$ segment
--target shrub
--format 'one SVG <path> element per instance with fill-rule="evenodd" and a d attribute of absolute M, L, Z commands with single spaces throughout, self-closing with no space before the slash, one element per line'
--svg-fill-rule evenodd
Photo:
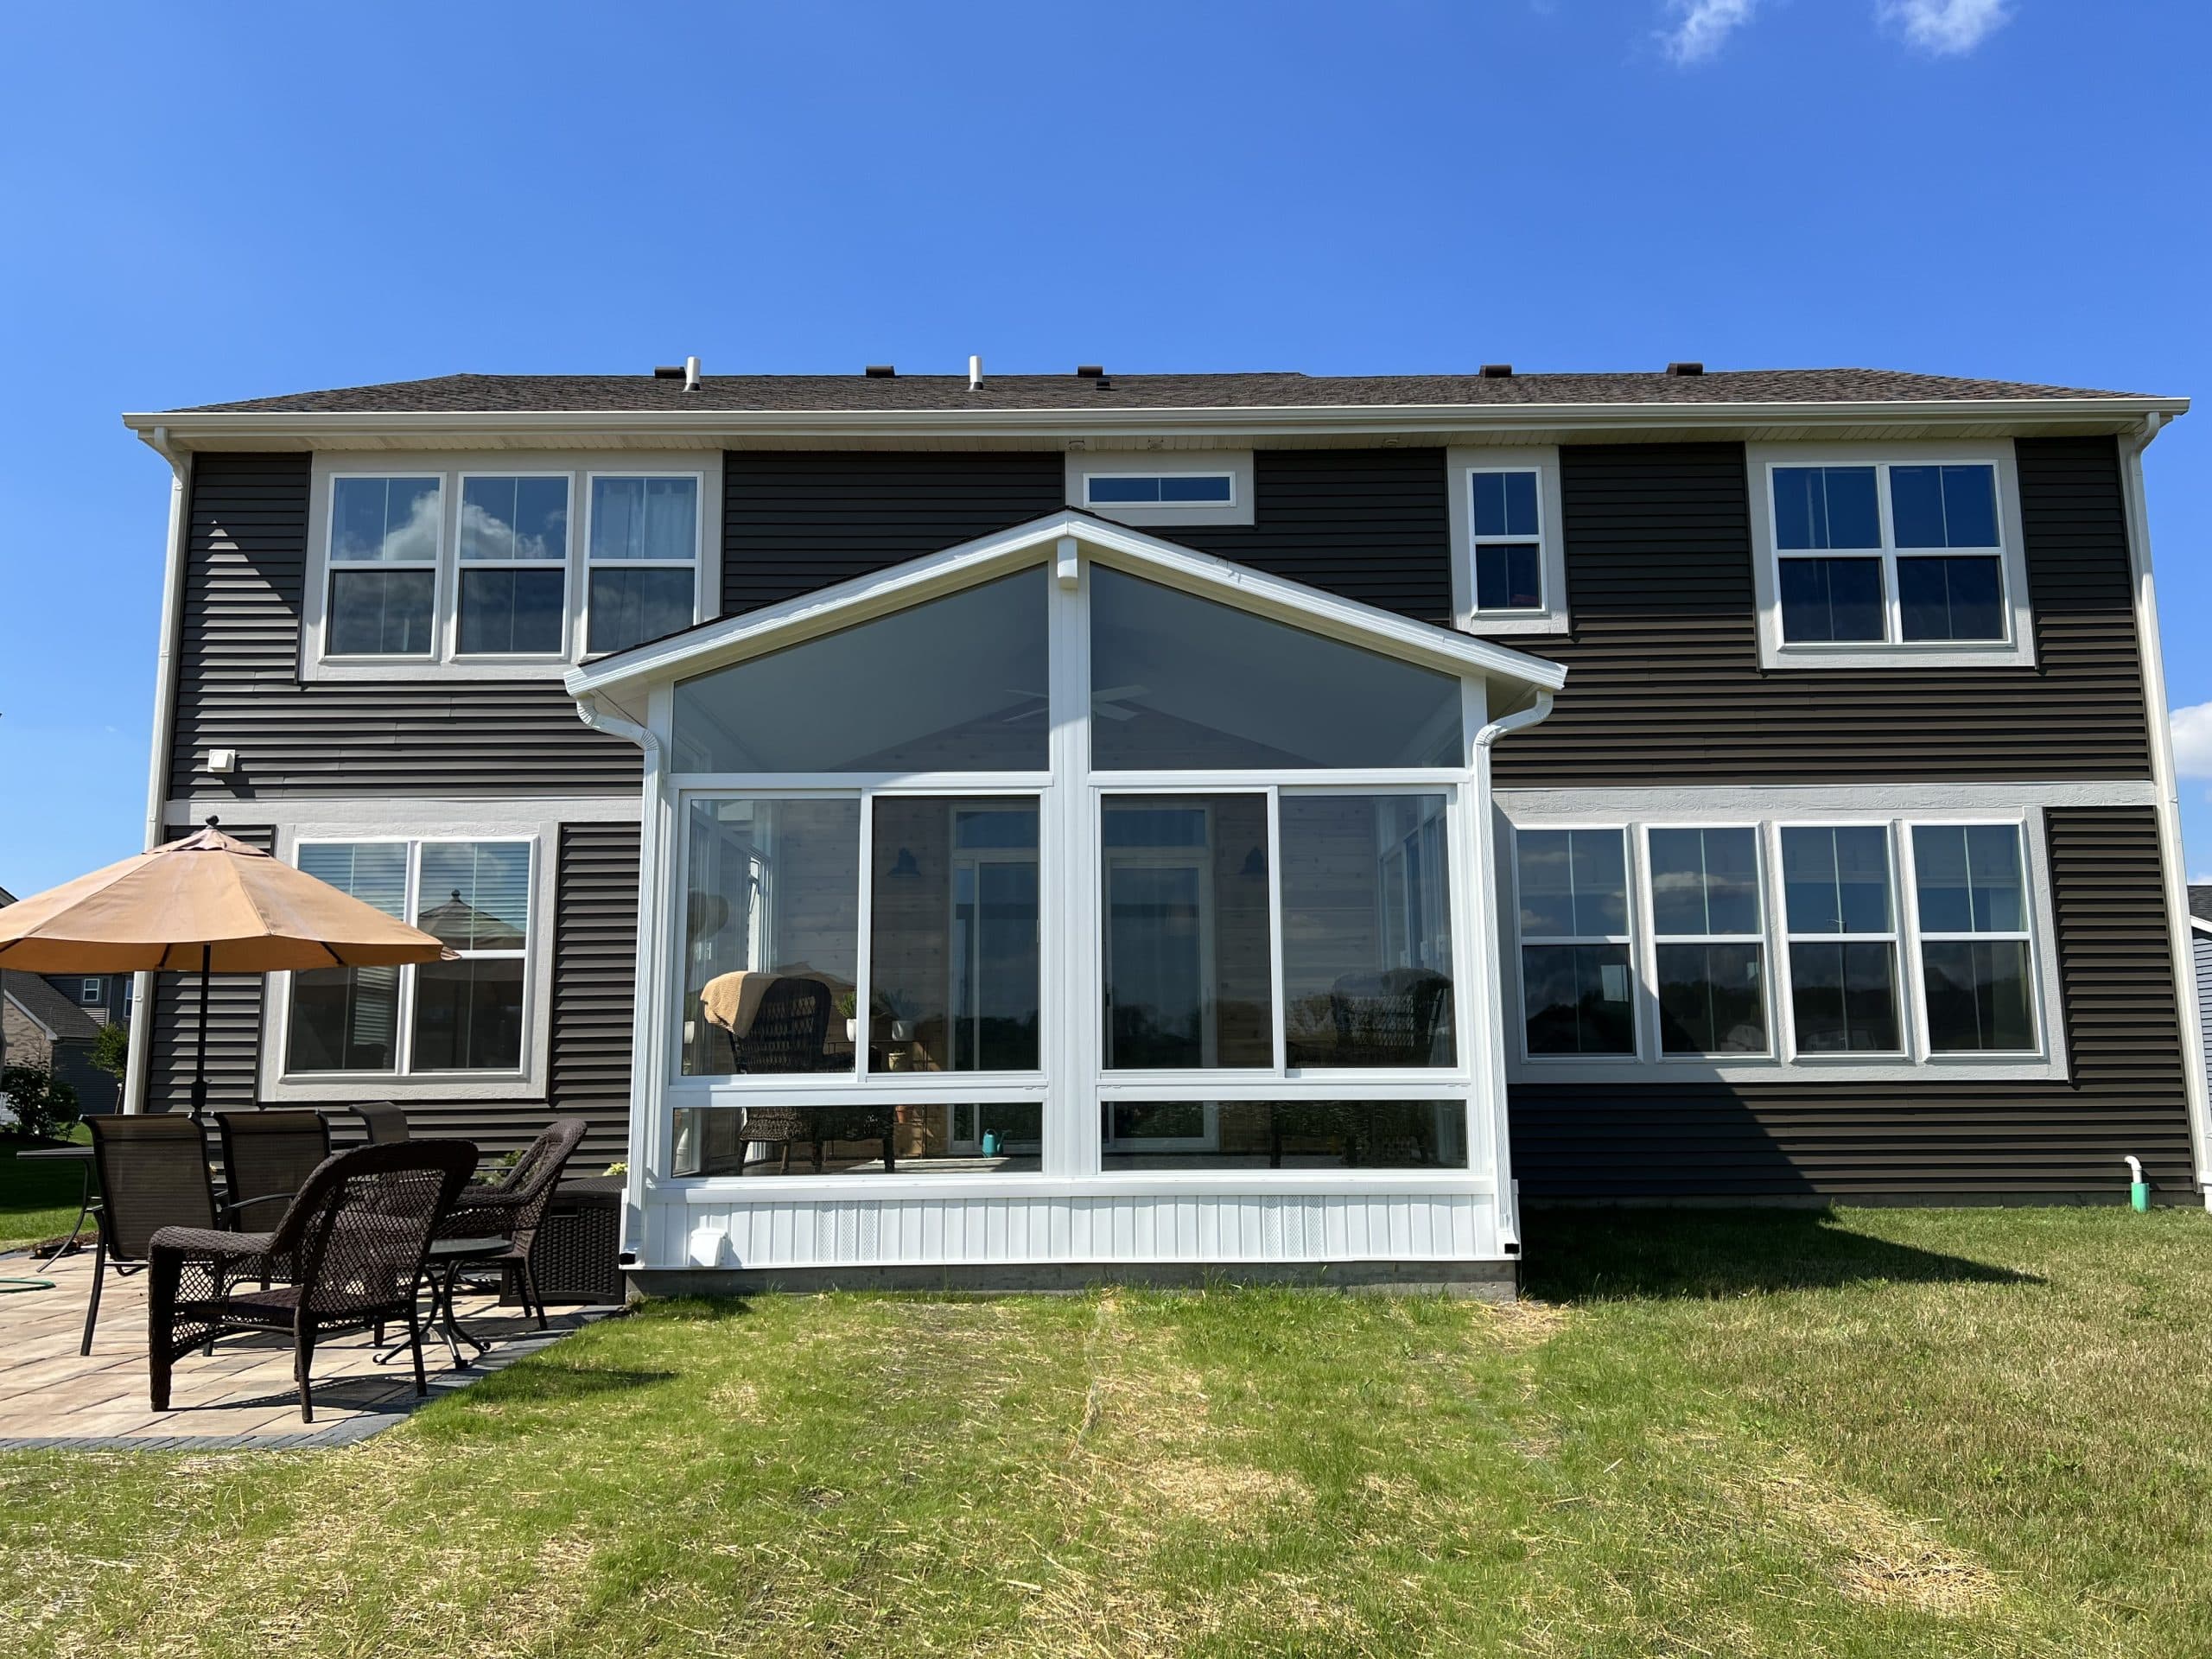
<path fill-rule="evenodd" d="M 33 1137 L 61 1138 L 77 1118 L 79 1103 L 74 1089 L 66 1082 L 54 1078 L 46 1066 L 17 1063 L 0 1069 L 0 1095 L 13 1112 L 19 1133 Z"/>
<path fill-rule="evenodd" d="M 130 1038 L 128 1027 L 110 1020 L 100 1027 L 90 1054 L 91 1064 L 122 1083 L 126 1076 Z"/>

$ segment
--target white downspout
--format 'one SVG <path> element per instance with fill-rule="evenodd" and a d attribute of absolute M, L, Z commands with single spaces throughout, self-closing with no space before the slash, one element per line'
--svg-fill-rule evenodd
<path fill-rule="evenodd" d="M 159 846 L 163 829 L 175 719 L 175 662 L 181 632 L 191 454 L 172 448 L 167 427 L 158 425 L 140 437 L 168 462 L 172 474 L 162 606 L 158 641 L 147 808 L 143 851 Z M 144 1111 L 150 1041 L 152 973 L 135 973 L 123 1107 L 127 1114 Z"/>
<path fill-rule="evenodd" d="M 655 1025 L 661 1003 L 658 979 L 666 953 L 659 946 L 658 902 L 662 883 L 659 868 L 663 750 L 651 727 L 613 712 L 595 696 L 585 696 L 577 701 L 578 716 L 588 728 L 638 744 L 643 752 L 636 988 L 633 996 L 632 1054 L 626 1154 L 627 1168 L 620 1248 L 626 1258 L 645 1268 L 658 1265 L 646 1233 L 647 1198 L 653 1182 L 652 1117 L 658 1109 L 658 1069 L 653 1060 Z"/>
<path fill-rule="evenodd" d="M 1478 941 L 1483 1000 L 1492 1026 L 1486 1046 L 1490 1093 L 1496 1104 L 1493 1118 L 1501 1238 L 1518 1258 L 1521 1236 L 1517 1185 L 1511 1174 L 1505 1050 L 1508 1026 L 1503 1003 L 1500 955 L 1506 938 L 1501 921 L 1504 899 L 1497 877 L 1497 830 L 1491 789 L 1491 750 L 1499 737 L 1539 725 L 1554 712 L 1555 699 L 1552 691 L 1539 690 L 1531 707 L 1491 721 L 1478 730 L 1474 740 L 1476 815 L 1476 879 L 1493 918 L 1492 938 Z"/>
<path fill-rule="evenodd" d="M 2187 1109 L 2196 1175 L 2207 1211 L 2212 1211 L 2212 1090 L 2209 1090 L 2201 1013 L 2195 993 L 2194 953 L 2177 775 L 2163 666 L 2142 462 L 2143 452 L 2156 437 L 2167 417 L 2156 412 L 2145 416 L 2139 434 L 2123 440 L 2123 483 L 2135 594 L 2136 620 L 2142 664 L 2175 988 L 2183 1054 Z"/>

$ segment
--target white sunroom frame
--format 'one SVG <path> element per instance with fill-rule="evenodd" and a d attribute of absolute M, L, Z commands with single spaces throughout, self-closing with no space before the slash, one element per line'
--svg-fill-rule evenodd
<path fill-rule="evenodd" d="M 720 1265 L 670 1235 L 668 1222 L 730 1205 L 835 1208 L 856 1203 L 1235 1198 L 1254 1195 L 1481 1195 L 1495 1204 L 1503 1254 L 1516 1237 L 1508 1160 L 1487 752 L 1511 709 L 1514 727 L 1541 718 L 1566 675 L 1560 665 L 1249 569 L 1071 509 L 760 611 L 711 623 L 572 671 L 564 681 L 587 722 L 639 742 L 645 751 L 638 990 L 625 1247 L 644 1268 Z M 680 878 L 690 802 L 706 796 L 826 792 L 860 797 L 864 869 L 871 802 L 881 794 L 1034 794 L 1040 799 L 1040 1071 L 1027 1074 L 861 1072 L 869 999 L 861 998 L 855 1073 L 753 1080 L 677 1077 Z M 670 770 L 675 683 L 1042 563 L 1048 572 L 1049 772 L 676 774 Z M 1312 632 L 1453 676 L 1459 680 L 1465 764 L 1444 767 L 1095 772 L 1090 769 L 1088 569 L 1096 562 Z M 1266 794 L 1271 861 L 1271 974 L 1275 990 L 1274 1065 L 1195 1072 L 1106 1073 L 1102 1066 L 1095 951 L 1079 942 L 1097 938 L 1099 815 L 1108 793 L 1201 795 L 1239 791 Z M 1452 1067 L 1327 1072 L 1325 1094 L 1284 1062 L 1278 808 L 1284 793 L 1433 792 L 1447 797 L 1458 1050 Z M 1037 1173 L 830 1173 L 775 1178 L 673 1177 L 674 1114 L 680 1106 L 852 1104 L 897 1094 L 901 1101 L 1046 1101 L 1042 1167 Z M 1105 1172 L 1098 1131 L 1102 1100 L 1189 1098 L 1196 1090 L 1209 1100 L 1298 1098 L 1464 1099 L 1467 1104 L 1465 1169 Z M 867 883 L 860 882 L 858 925 L 865 969 Z"/>

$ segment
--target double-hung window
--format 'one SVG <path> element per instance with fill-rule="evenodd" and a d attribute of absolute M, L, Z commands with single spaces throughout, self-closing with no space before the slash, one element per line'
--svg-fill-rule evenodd
<path fill-rule="evenodd" d="M 327 654 L 343 657 L 430 657 L 435 649 L 435 615 L 442 521 L 442 479 L 438 476 L 344 476 L 332 480 L 326 644 Z"/>
<path fill-rule="evenodd" d="M 1566 582 L 1557 450 L 1548 448 L 1454 448 L 1446 452 L 1459 625 L 1473 632 L 1506 633 L 1560 631 L 1567 626 Z"/>
<path fill-rule="evenodd" d="M 285 1065 L 286 1076 L 368 1075 L 393 1077 L 520 1073 L 524 1064 L 532 880 L 532 844 L 529 840 L 302 842 L 296 859 L 302 870 L 437 938 L 454 954 L 452 960 L 402 967 L 318 969 L 291 975 Z"/>
<path fill-rule="evenodd" d="M 700 506 L 696 475 L 592 475 L 591 479 L 587 650 L 593 654 L 614 652 L 682 629 L 693 621 L 698 585 Z"/>
<path fill-rule="evenodd" d="M 1523 824 L 1514 834 L 1524 1060 L 1531 1077 L 1584 1059 L 1637 1060 L 1656 1069 L 1700 1066 L 1746 1077 L 1782 1066 L 1809 1074 L 1824 1068 L 1990 1067 L 1992 1075 L 2064 1075 L 2046 1027 L 2056 986 L 2047 903 L 2031 874 L 2039 845 L 2033 816 L 1999 823 L 1865 815 L 1708 826 L 1630 823 L 1626 830 Z"/>
<path fill-rule="evenodd" d="M 566 474 L 498 476 L 462 474 L 461 481 L 457 657 L 565 654 L 565 599 L 570 480 Z"/>
<path fill-rule="evenodd" d="M 1769 591 L 1766 648 L 1770 662 L 1859 662 L 1863 659 L 1991 661 L 2025 660 L 2024 573 L 2009 457 L 1945 444 L 1913 454 L 1850 454 L 1828 449 L 1803 455 L 1787 446 L 1755 446 L 1755 474 L 1764 493 L 1758 518 L 1768 549 L 1764 581 Z"/>

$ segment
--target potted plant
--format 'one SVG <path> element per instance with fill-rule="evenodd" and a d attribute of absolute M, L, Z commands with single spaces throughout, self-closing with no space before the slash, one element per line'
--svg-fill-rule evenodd
<path fill-rule="evenodd" d="M 847 990 L 837 994 L 835 1003 L 838 1014 L 843 1018 L 847 1041 L 856 1043 L 858 1039 L 857 999 L 855 991 Z"/>

